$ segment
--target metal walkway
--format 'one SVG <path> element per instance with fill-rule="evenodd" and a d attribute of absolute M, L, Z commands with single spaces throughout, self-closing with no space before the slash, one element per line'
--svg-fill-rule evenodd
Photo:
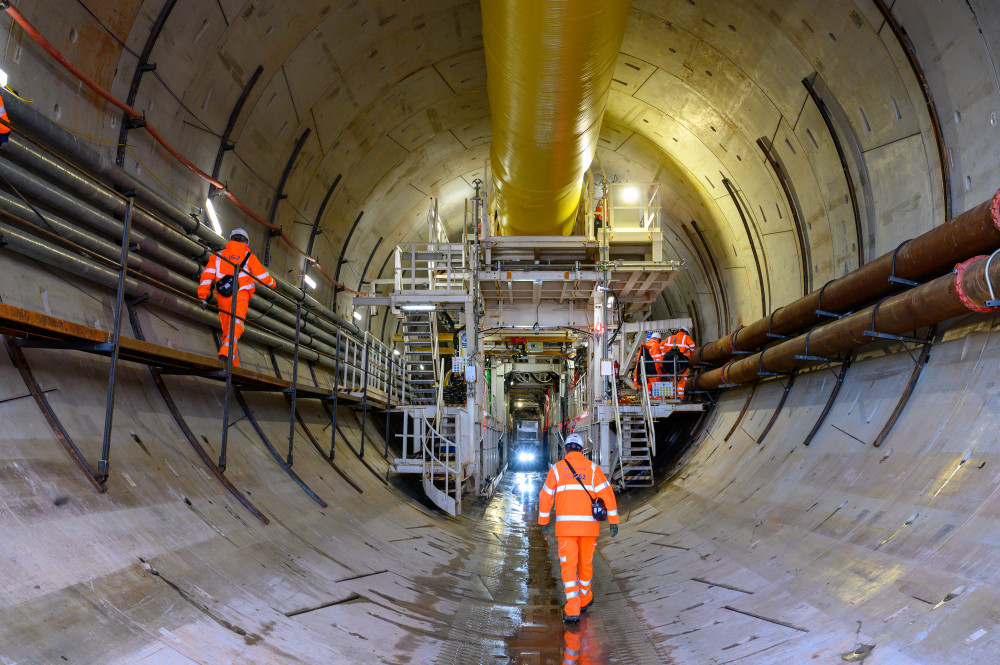
<path fill-rule="evenodd" d="M 468 530 L 476 545 L 470 555 L 476 562 L 468 587 L 478 587 L 477 593 L 467 595 L 444 633 L 443 651 L 433 663 L 437 665 L 465 665 L 469 663 L 555 665 L 565 662 L 604 664 L 656 665 L 673 662 L 647 638 L 647 632 L 630 605 L 600 550 L 609 543 L 605 527 L 594 561 L 594 606 L 583 617 L 577 630 L 570 629 L 562 622 L 563 597 L 555 538 L 545 538 L 537 524 L 537 496 L 544 477 L 537 473 L 508 473 L 490 504 L 465 507 Z M 581 650 L 579 660 L 564 661 L 568 650 Z"/>
<path fill-rule="evenodd" d="M 18 346 L 25 348 L 58 348 L 92 353 L 106 356 L 111 354 L 111 333 L 36 312 L 0 303 L 0 334 L 18 339 Z M 210 379 L 225 381 L 226 363 L 218 358 L 183 351 L 123 336 L 120 340 L 120 359 L 159 368 L 162 374 L 185 374 Z M 245 390 L 280 392 L 290 391 L 293 385 L 290 381 L 240 368 L 233 368 L 233 384 Z M 295 388 L 298 397 L 309 398 L 332 399 L 333 391 L 315 385 L 296 383 Z M 350 401 L 360 401 L 360 395 L 339 389 L 339 398 Z M 385 401 L 379 397 L 369 396 L 369 402 L 385 408 Z"/>

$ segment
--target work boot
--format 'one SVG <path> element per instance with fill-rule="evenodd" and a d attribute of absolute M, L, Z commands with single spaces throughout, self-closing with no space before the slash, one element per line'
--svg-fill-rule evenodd
<path fill-rule="evenodd" d="M 581 614 L 586 613 L 593 604 L 595 598 L 591 597 L 591 600 L 581 607 Z"/>
<path fill-rule="evenodd" d="M 578 624 L 580 621 L 580 616 L 570 616 L 563 614 L 563 621 L 568 624 Z"/>

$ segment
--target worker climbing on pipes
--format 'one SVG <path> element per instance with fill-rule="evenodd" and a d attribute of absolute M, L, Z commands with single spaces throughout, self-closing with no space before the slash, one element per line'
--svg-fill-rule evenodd
<path fill-rule="evenodd" d="M 566 604 L 564 608 L 564 621 L 571 623 L 579 622 L 581 613 L 586 612 L 595 600 L 592 591 L 593 561 L 600 525 L 595 516 L 595 503 L 603 501 L 612 538 L 618 534 L 620 521 L 613 489 L 599 466 L 583 456 L 584 445 L 580 434 L 569 434 L 565 441 L 566 456 L 550 468 L 539 495 L 539 523 L 546 535 L 551 535 L 550 519 L 555 511 L 555 533 L 558 543 L 558 552 Z"/>
<path fill-rule="evenodd" d="M 646 386 L 647 391 L 652 395 L 652 384 L 658 380 L 658 376 L 662 373 L 661 333 L 657 331 L 647 333 L 647 338 L 641 350 L 639 359 L 637 359 L 636 366 L 634 372 L 634 381 L 638 387 L 641 383 L 641 370 L 639 364 L 641 362 L 645 362 Z"/>
<path fill-rule="evenodd" d="M 695 348 L 695 343 L 687 327 L 683 326 L 676 330 L 662 342 L 660 347 L 664 371 L 674 384 L 674 396 L 678 399 L 684 399 L 685 390 L 690 358 Z"/>
<path fill-rule="evenodd" d="M 217 295 L 220 322 L 222 330 L 222 344 L 218 353 L 220 358 L 227 359 L 229 354 L 229 335 L 232 328 L 230 318 L 233 304 L 232 299 L 235 290 L 236 303 L 235 316 L 236 316 L 233 349 L 233 367 L 239 367 L 239 356 L 237 343 L 244 330 L 244 323 L 250 300 L 255 290 L 255 278 L 273 289 L 276 285 L 276 281 L 248 247 L 248 234 L 243 228 L 237 228 L 230 235 L 230 240 L 221 252 L 211 257 L 202 273 L 198 293 L 199 298 L 204 304 L 214 286 Z M 239 267 L 238 285 L 234 283 L 233 276 Z"/>

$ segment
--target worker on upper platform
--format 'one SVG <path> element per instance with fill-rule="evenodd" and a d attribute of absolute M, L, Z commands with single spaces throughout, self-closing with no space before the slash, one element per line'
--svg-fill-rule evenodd
<path fill-rule="evenodd" d="M 695 347 L 695 343 L 687 327 L 681 327 L 663 341 L 660 348 L 664 372 L 669 375 L 669 380 L 674 382 L 674 396 L 678 399 L 684 399 L 690 357 Z"/>
<path fill-rule="evenodd" d="M 229 354 L 229 335 L 232 327 L 230 317 L 233 310 L 233 296 L 235 290 L 235 323 L 233 349 L 233 367 L 239 367 L 239 355 L 236 343 L 244 332 L 244 323 L 250 300 L 255 290 L 255 278 L 273 289 L 276 285 L 276 281 L 248 247 L 248 234 L 243 228 L 237 228 L 230 235 L 230 240 L 221 252 L 211 257 L 202 273 L 198 293 L 199 299 L 205 302 L 212 290 L 214 284 L 218 302 L 220 323 L 222 330 L 222 344 L 218 353 L 220 358 L 227 359 Z M 236 272 L 239 267 L 238 284 L 234 283 L 233 276 Z"/>
<path fill-rule="evenodd" d="M 539 496 L 539 522 L 547 536 L 551 534 L 550 518 L 555 510 L 555 533 L 558 543 L 558 552 L 565 596 L 564 621 L 571 623 L 579 622 L 581 612 L 586 612 L 593 603 L 594 597 L 592 592 L 593 560 L 600 523 L 595 517 L 595 500 L 603 501 L 612 537 L 617 536 L 620 522 L 614 492 L 600 467 L 583 456 L 584 443 L 580 435 L 570 433 L 565 442 L 566 456 L 550 468 Z"/>
<path fill-rule="evenodd" d="M 637 361 L 634 373 L 634 381 L 637 386 L 641 385 L 642 377 L 639 362 L 645 362 L 646 386 L 647 391 L 652 395 L 652 384 L 659 380 L 659 376 L 662 372 L 661 332 L 656 331 L 647 333 L 647 338 L 640 352 L 641 356 Z"/>

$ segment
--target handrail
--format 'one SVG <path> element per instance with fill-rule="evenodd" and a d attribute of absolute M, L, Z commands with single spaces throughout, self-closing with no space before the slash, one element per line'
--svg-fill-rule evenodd
<path fill-rule="evenodd" d="M 444 380 L 437 380 L 437 390 L 436 405 L 435 418 L 438 422 L 442 422 L 443 418 L 443 398 Z M 443 377 L 445 359 L 441 359 L 440 362 L 441 366 L 440 371 Z M 433 369 L 437 372 L 437 366 L 435 365 Z"/>
<path fill-rule="evenodd" d="M 432 437 L 422 437 L 422 442 L 424 478 L 433 482 L 433 470 L 437 465 L 445 469 L 445 485 L 444 494 L 448 494 L 450 490 L 450 483 L 449 472 L 455 475 L 455 485 L 456 491 L 461 485 L 461 480 L 459 472 L 460 466 L 460 450 L 457 444 L 439 432 L 431 423 L 423 413 L 421 417 L 426 428 L 430 430 L 432 434 L 442 442 L 442 446 L 450 445 L 455 452 L 454 467 L 450 466 L 433 452 L 433 449 L 428 447 L 428 442 Z M 431 471 L 428 477 L 428 468 L 427 461 L 428 455 L 431 459 Z"/>
<path fill-rule="evenodd" d="M 612 385 L 612 394 L 614 402 L 614 410 L 616 426 L 616 430 L 618 439 L 618 461 L 623 483 L 624 481 L 624 471 L 622 459 L 623 447 L 623 434 L 620 416 L 620 406 L 617 385 L 617 381 L 614 376 L 611 381 Z"/>
<path fill-rule="evenodd" d="M 653 420 L 648 388 L 647 387 L 647 377 L 645 369 L 645 363 L 642 361 L 642 372 L 643 382 L 640 388 L 642 398 L 643 414 L 647 430 L 647 444 L 652 455 L 655 455 L 655 432 L 653 428 Z M 675 391 L 676 389 L 676 378 L 675 380 Z"/>
<path fill-rule="evenodd" d="M 397 291 L 418 291 L 451 290 L 464 288 L 471 274 L 466 246 L 460 243 L 440 242 L 425 242 L 421 243 L 401 243 L 396 245 L 394 283 Z M 419 257 L 421 253 L 433 255 L 441 254 L 443 258 Z"/>

